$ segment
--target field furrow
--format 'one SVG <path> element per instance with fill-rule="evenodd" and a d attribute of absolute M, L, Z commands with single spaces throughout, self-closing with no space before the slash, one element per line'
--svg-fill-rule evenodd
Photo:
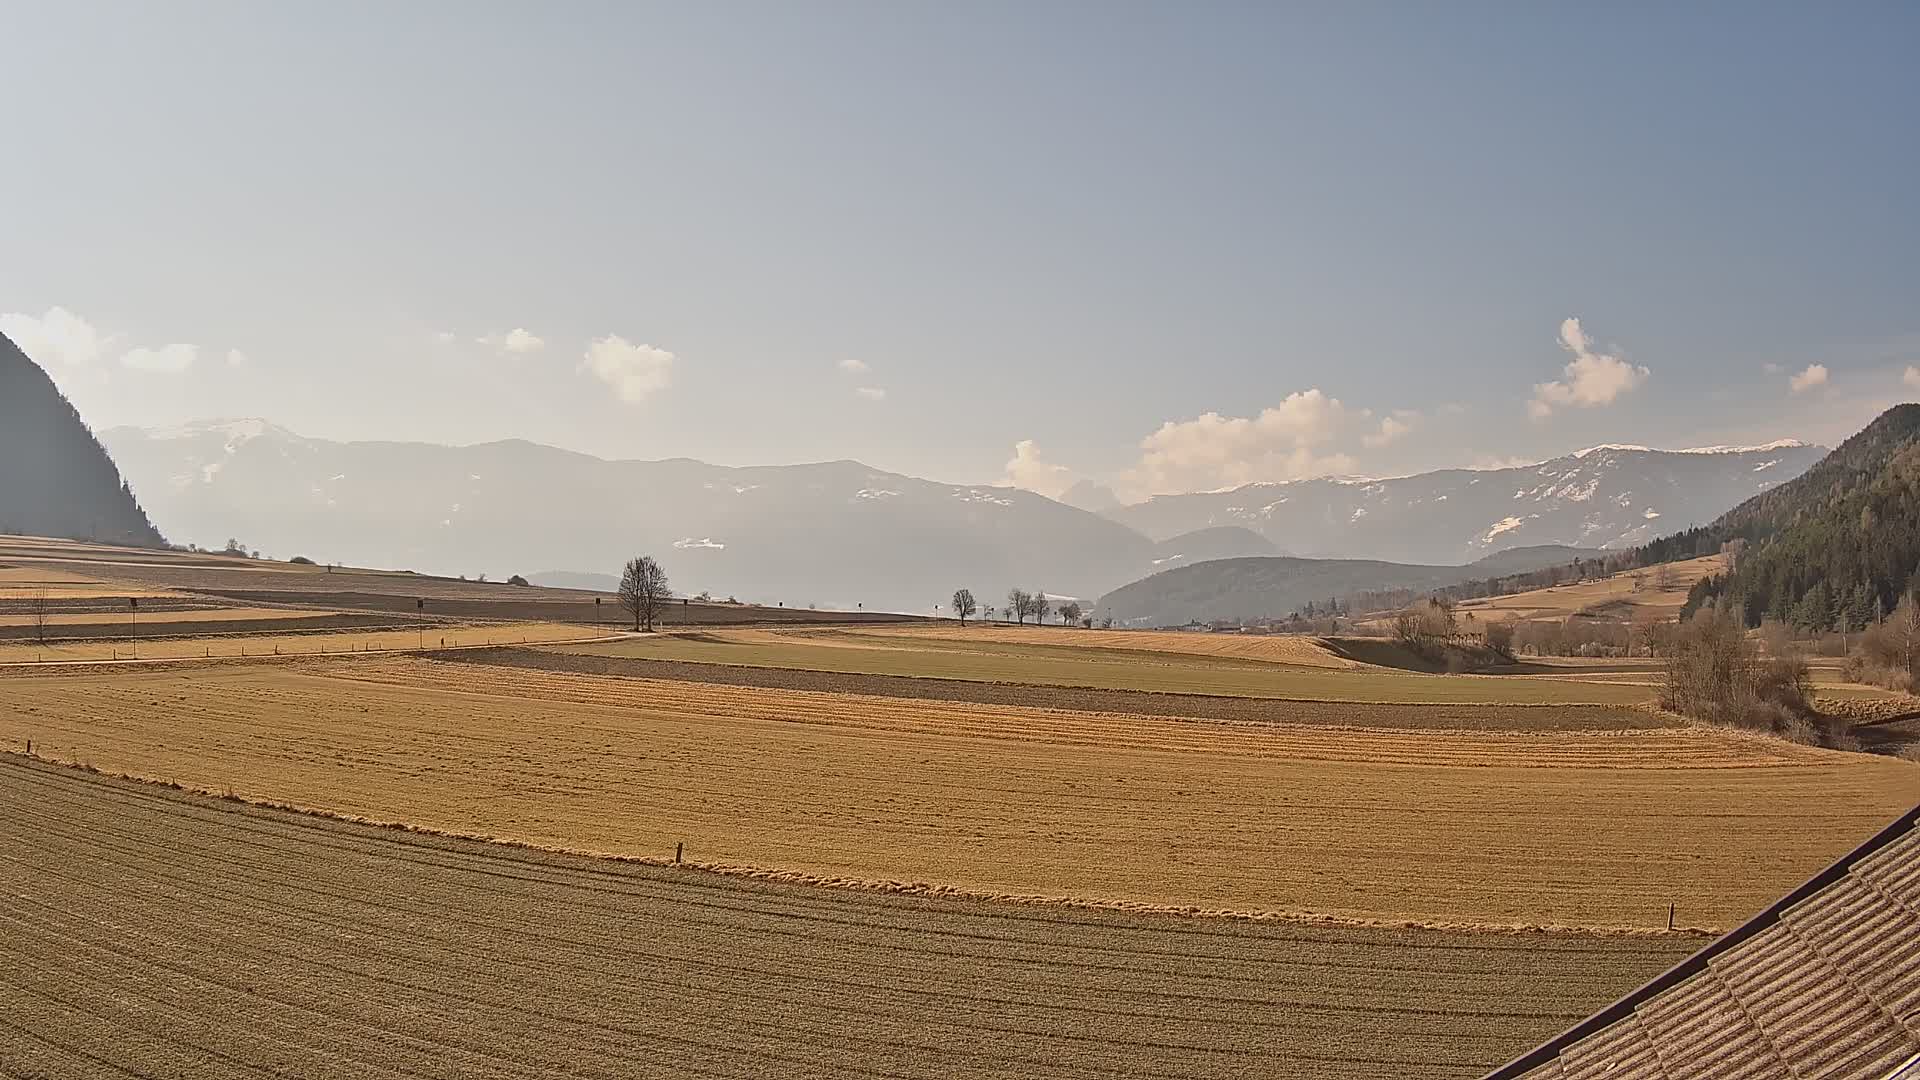
<path fill-rule="evenodd" d="M 810 887 L 493 846 L 268 810 L 7 757 L 0 759 L 0 984 L 0 1068 L 14 1076 L 294 1077 L 1020 1077 L 1357 1077 L 1412 1070 L 1432 1076 L 1470 1076 L 1663 966 L 1694 944 L 1690 938 L 1350 929 L 1031 907 Z"/>

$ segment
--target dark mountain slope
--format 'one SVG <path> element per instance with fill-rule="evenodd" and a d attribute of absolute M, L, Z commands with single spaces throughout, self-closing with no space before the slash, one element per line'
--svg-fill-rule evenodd
<path fill-rule="evenodd" d="M 1669 537 L 1648 546 L 1649 562 L 1683 557 L 1699 550 L 1715 550 L 1728 541 L 1744 541 L 1745 547 L 1732 573 L 1701 583 L 1689 599 L 1689 613 L 1708 599 L 1725 597 L 1740 607 L 1750 625 L 1768 617 L 1826 630 L 1843 621 L 1855 628 L 1891 606 L 1915 583 L 1916 564 L 1920 564 L 1920 405 L 1902 404 L 1886 412 L 1797 479 L 1740 504 L 1706 527 Z"/>
<path fill-rule="evenodd" d="M 0 334 L 0 532 L 99 540 L 156 547 L 163 542 L 111 459 L 48 375 L 9 339 Z"/>

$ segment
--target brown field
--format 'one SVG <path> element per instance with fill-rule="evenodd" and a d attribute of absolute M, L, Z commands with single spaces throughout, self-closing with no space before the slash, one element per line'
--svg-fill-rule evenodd
<path fill-rule="evenodd" d="M 1658 569 L 1650 568 L 1623 572 L 1602 579 L 1508 595 L 1464 601 L 1458 606 L 1461 613 L 1472 612 L 1478 619 L 1554 619 L 1591 611 L 1615 619 L 1630 619 L 1642 623 L 1676 618 L 1684 604 L 1689 591 L 1697 579 L 1724 571 L 1726 556 L 1711 555 L 1668 564 L 1668 581 L 1665 587 L 1657 585 Z M 1641 588 L 1635 591 L 1636 577 Z"/>
<path fill-rule="evenodd" d="M 1750 914 L 1920 797 L 1920 766 L 1688 728 L 1600 732 L 1431 730 L 1203 721 L 582 676 L 400 658 L 339 658 L 293 666 L 215 665 L 180 671 L 120 669 L 89 679 L 16 673 L 1 679 L 0 738 L 51 757 L 265 801 L 577 851 L 659 856 L 686 842 L 689 860 L 834 883 L 958 889 L 981 897 L 1070 899 L 1190 910 L 1318 914 L 1356 920 L 1494 926 L 1654 927 L 1677 901 L 1682 924 L 1724 927 Z"/>
<path fill-rule="evenodd" d="M 1687 938 L 1363 930 L 1024 907 L 798 886 L 504 848 L 277 812 L 0 757 L 0 1063 L 0 1074 L 56 1080 L 99 1076 L 516 1078 L 523 1077 L 830 1077 L 1289 1078 L 1477 1075 L 1673 962 L 1697 943 Z"/>
<path fill-rule="evenodd" d="M 1645 687 L 1520 676 L 1440 676 L 1348 662 L 1349 666 L 1302 665 L 1224 655 L 1103 647 L 1084 637 L 1074 644 L 1051 641 L 1047 630 L 1007 634 L 948 631 L 949 636 L 914 636 L 859 628 L 761 631 L 719 630 L 646 635 L 563 647 L 571 655 L 1057 687 L 1313 701 L 1449 704 L 1572 704 L 1627 705 L 1651 701 L 1653 693 Z M 1272 639 L 1275 646 L 1329 653 L 1309 639 Z M 1100 639 L 1108 632 L 1083 632 Z"/>
<path fill-rule="evenodd" d="M 594 637 L 588 628 L 547 623 L 436 624 L 420 629 L 321 629 L 297 633 L 300 620 L 282 620 L 273 624 L 271 632 L 233 636 L 209 624 L 189 624 L 183 636 L 146 636 L 155 630 L 149 625 L 137 643 L 122 636 L 99 640 L 68 640 L 42 645 L 25 637 L 0 639 L 0 665 L 140 659 L 146 660 L 339 654 L 350 652 L 415 651 L 423 642 L 427 647 L 467 648 L 492 644 L 568 642 Z"/>
<path fill-rule="evenodd" d="M 974 679 L 887 675 L 582 654 L 578 649 L 509 647 L 461 654 L 461 662 L 548 671 L 682 681 L 781 690 L 802 690 L 834 694 L 1003 705 L 1031 708 L 1342 727 L 1400 727 L 1442 730 L 1611 730 L 1680 726 L 1680 719 L 1651 709 L 1601 705 L 1468 704 L 1307 700 L 1009 683 Z"/>

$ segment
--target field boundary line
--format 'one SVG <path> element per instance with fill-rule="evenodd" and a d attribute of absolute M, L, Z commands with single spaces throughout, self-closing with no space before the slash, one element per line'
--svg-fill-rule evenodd
<path fill-rule="evenodd" d="M 9 748 L 0 751 L 0 762 L 46 766 L 282 813 L 427 837 L 479 843 L 497 847 L 787 884 L 937 899 L 1206 920 L 1288 924 L 1337 929 L 1431 931 L 1511 935 L 1538 934 L 1596 937 L 1712 937 L 1724 932 L 1724 928 L 1705 927 L 1581 926 L 1554 924 L 1512 924 L 1347 916 L 1306 911 L 1255 910 L 1158 904 L 1117 899 L 1003 893 L 935 883 L 819 875 L 800 871 L 736 864 L 681 861 L 665 856 L 634 855 L 535 844 L 484 835 L 432 828 L 262 799 L 251 799 L 188 784 L 102 769 L 84 762 L 63 760 Z"/>

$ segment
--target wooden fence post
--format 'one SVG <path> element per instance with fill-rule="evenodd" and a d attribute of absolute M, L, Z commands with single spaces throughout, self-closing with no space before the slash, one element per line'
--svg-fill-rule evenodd
<path fill-rule="evenodd" d="M 681 864 L 683 855 L 683 842 L 677 842 L 674 862 L 677 865 Z"/>

